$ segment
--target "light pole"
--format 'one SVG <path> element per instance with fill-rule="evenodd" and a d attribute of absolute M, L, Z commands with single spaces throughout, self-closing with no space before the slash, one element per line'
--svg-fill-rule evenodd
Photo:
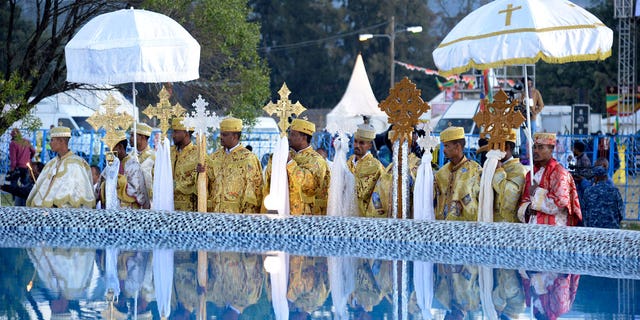
<path fill-rule="evenodd" d="M 359 34 L 359 41 L 363 42 L 375 37 L 385 37 L 389 39 L 390 43 L 390 88 L 393 88 L 394 84 L 395 72 L 395 42 L 396 34 L 404 32 L 418 33 L 422 32 L 422 26 L 413 26 L 398 30 L 395 29 L 395 18 L 396 17 L 392 16 L 390 22 L 390 32 L 383 34 Z"/>

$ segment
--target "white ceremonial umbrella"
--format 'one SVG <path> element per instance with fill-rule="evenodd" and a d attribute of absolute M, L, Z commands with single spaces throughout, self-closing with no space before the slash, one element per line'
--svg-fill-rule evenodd
<path fill-rule="evenodd" d="M 199 78 L 200 45 L 179 23 L 164 15 L 151 11 L 130 8 L 116 11 L 97 16 L 84 25 L 65 46 L 65 57 L 67 68 L 67 82 L 94 84 L 112 84 L 133 83 L 133 102 L 135 111 L 135 82 L 152 83 L 187 81 Z M 133 130 L 139 117 L 136 113 Z"/>
<path fill-rule="evenodd" d="M 610 56 L 613 40 L 613 31 L 607 27 L 595 16 L 579 6 L 567 0 L 497 0 L 487 4 L 472 12 L 457 24 L 433 52 L 434 62 L 442 74 L 460 73 L 472 68 L 483 69 L 522 64 L 533 64 L 540 60 L 550 63 L 560 63 L 595 60 L 603 60 Z M 529 108 L 529 99 L 525 99 L 527 107 L 527 125 L 530 129 Z M 529 96 L 526 84 L 524 93 Z M 526 78 L 526 67 L 524 73 Z"/>

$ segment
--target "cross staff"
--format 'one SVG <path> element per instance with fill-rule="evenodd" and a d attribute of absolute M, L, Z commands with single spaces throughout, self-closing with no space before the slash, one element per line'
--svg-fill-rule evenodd
<path fill-rule="evenodd" d="M 428 103 L 424 102 L 421 97 L 421 90 L 416 88 L 416 85 L 410 81 L 406 76 L 401 81 L 394 86 L 390 91 L 390 95 L 383 101 L 379 104 L 379 108 L 387 114 L 389 118 L 388 122 L 392 124 L 394 133 L 390 140 L 393 141 L 399 141 L 399 147 L 396 162 L 399 172 L 401 172 L 403 166 L 402 159 L 403 152 L 402 152 L 404 141 L 410 142 L 414 128 L 418 123 L 421 115 L 431 109 Z M 402 204 L 408 204 L 408 199 L 403 199 L 402 195 L 404 195 L 403 189 L 407 187 L 408 183 L 404 184 L 402 180 L 407 178 L 402 174 L 397 180 L 395 180 L 397 188 L 395 195 L 394 200 L 397 201 L 397 207 L 394 206 L 394 217 L 398 217 L 398 213 L 402 213 L 402 218 L 406 218 L 406 211 L 408 206 Z"/>
<path fill-rule="evenodd" d="M 279 118 L 278 125 L 281 131 L 281 136 L 286 135 L 286 131 L 290 125 L 288 121 L 289 118 L 292 114 L 299 115 L 307 109 L 299 102 L 293 103 L 287 98 L 291 92 L 284 82 L 283 85 L 279 91 L 280 99 L 273 103 L 271 101 L 265 106 L 262 108 L 270 115 L 274 115 Z"/>
<path fill-rule="evenodd" d="M 169 101 L 170 94 L 163 85 L 163 87 L 158 95 L 160 101 L 154 106 L 150 105 L 142 112 L 150 118 L 156 117 L 160 122 L 160 127 L 162 134 L 162 138 L 166 137 L 166 133 L 170 127 L 169 119 L 180 116 L 187 111 L 177 102 L 173 107 Z"/>
<path fill-rule="evenodd" d="M 502 89 L 495 96 L 493 102 L 489 103 L 485 100 L 485 107 L 480 110 L 473 118 L 474 122 L 480 127 L 484 128 L 479 137 L 484 138 L 489 134 L 489 142 L 487 146 L 489 150 L 500 150 L 505 151 L 505 144 L 510 134 L 511 129 L 517 128 L 526 120 L 521 112 L 514 108 L 518 105 L 518 101 L 509 101 L 508 96 Z"/>
<path fill-rule="evenodd" d="M 198 161 L 201 166 L 205 166 L 206 152 L 206 133 L 209 128 L 218 129 L 220 124 L 220 119 L 215 113 L 205 109 L 209 104 L 199 94 L 197 100 L 191 105 L 195 107 L 195 112 L 192 113 L 186 116 L 182 122 L 187 128 L 193 128 L 197 136 L 197 143 L 199 150 L 198 157 Z M 207 183 L 206 166 L 205 168 L 205 172 L 198 174 L 197 184 L 198 196 L 198 212 L 207 212 Z"/>
<path fill-rule="evenodd" d="M 91 115 L 86 121 L 96 130 L 104 127 L 106 134 L 102 139 L 107 145 L 112 152 L 114 147 L 119 142 L 120 136 L 116 133 L 119 131 L 125 131 L 130 127 L 133 122 L 133 118 L 130 114 L 116 112 L 117 108 L 121 103 L 110 94 L 109 94 L 105 100 L 100 104 L 105 108 L 105 113 L 101 113 L 99 109 Z"/>

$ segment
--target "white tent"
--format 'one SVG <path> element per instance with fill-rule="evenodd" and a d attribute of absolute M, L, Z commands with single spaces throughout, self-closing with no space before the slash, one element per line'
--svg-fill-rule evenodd
<path fill-rule="evenodd" d="M 376 129 L 378 133 L 385 131 L 389 127 L 387 114 L 379 109 L 378 105 L 378 101 L 374 95 L 364 66 L 362 57 L 359 53 L 356 60 L 351 77 L 346 90 L 341 100 L 327 115 L 326 119 L 327 125 L 326 127 L 329 132 L 335 132 L 339 129 L 351 133 L 355 132 L 357 125 L 363 123 L 363 116 L 370 116 L 370 122 Z"/>

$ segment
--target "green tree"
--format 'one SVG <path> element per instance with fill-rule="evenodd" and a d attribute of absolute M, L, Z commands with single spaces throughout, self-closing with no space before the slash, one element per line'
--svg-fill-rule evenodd
<path fill-rule="evenodd" d="M 0 1 L 0 37 L 4 46 L 0 52 L 0 67 L 2 74 L 0 85 L 0 103 L 3 108 L 0 112 L 0 134 L 4 133 L 13 123 L 27 115 L 33 106 L 45 97 L 55 93 L 71 89 L 75 86 L 65 82 L 66 70 L 64 59 L 64 46 L 77 30 L 91 18 L 100 13 L 111 10 L 119 4 L 114 1 L 87 1 L 41 0 L 32 2 L 11 0 Z"/>
<path fill-rule="evenodd" d="M 252 14 L 246 0 L 195 1 L 179 0 L 145 0 L 140 3 L 143 8 L 164 13 L 182 24 L 201 45 L 200 72 L 200 80 L 174 84 L 175 91 L 181 91 L 183 106 L 189 107 L 199 93 L 209 102 L 219 116 L 231 113 L 235 116 L 247 120 L 252 120 L 261 114 L 261 109 L 269 97 L 269 68 L 256 52 L 260 37 L 260 25 L 247 19 Z"/>

